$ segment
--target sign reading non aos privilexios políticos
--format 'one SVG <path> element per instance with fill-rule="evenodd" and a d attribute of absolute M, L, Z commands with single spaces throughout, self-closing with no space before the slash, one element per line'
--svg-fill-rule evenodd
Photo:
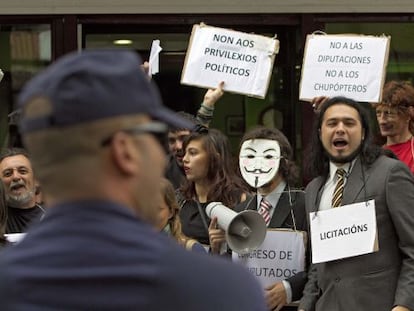
<path fill-rule="evenodd" d="M 336 96 L 345 96 L 361 102 L 377 102 L 381 101 L 382 89 L 385 79 L 386 68 L 388 63 L 390 37 L 382 36 L 381 37 L 358 35 L 319 35 L 313 34 L 307 36 L 302 68 L 299 99 L 307 101 L 311 101 L 314 97 L 323 96 L 331 97 Z"/>
<path fill-rule="evenodd" d="M 255 34 L 251 34 L 200 24 L 194 25 L 188 47 L 181 79 L 182 84 L 197 86 L 205 88 L 216 88 L 221 81 L 225 81 L 224 88 L 225 91 L 261 98 L 265 97 L 269 84 L 275 58 L 279 50 L 279 40 Z"/>

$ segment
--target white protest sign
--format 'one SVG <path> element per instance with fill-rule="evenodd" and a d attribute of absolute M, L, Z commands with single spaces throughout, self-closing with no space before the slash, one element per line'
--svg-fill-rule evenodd
<path fill-rule="evenodd" d="M 150 53 L 149 62 L 149 66 L 148 75 L 151 76 L 157 74 L 159 71 L 159 54 L 162 50 L 161 46 L 160 45 L 160 40 L 153 40 Z"/>
<path fill-rule="evenodd" d="M 325 96 L 329 97 L 340 96 L 348 97 L 360 102 L 380 102 L 388 61 L 390 37 L 380 37 L 356 35 L 312 35 L 307 36 L 301 76 L 299 99 L 309 101 L 318 96 Z"/>
<path fill-rule="evenodd" d="M 234 262 L 238 262 L 247 267 L 250 272 L 257 277 L 264 288 L 277 282 L 291 277 L 301 271 L 305 271 L 305 254 L 306 232 L 287 230 L 273 230 L 271 229 L 267 231 L 266 237 L 262 245 L 257 249 L 250 253 L 242 255 L 233 252 L 232 257 Z"/>
<path fill-rule="evenodd" d="M 208 26 L 203 24 L 198 25 L 194 25 L 192 32 L 181 78 L 181 83 L 184 84 L 208 88 L 216 88 L 221 81 L 225 81 L 224 88 L 225 91 L 242 94 L 255 97 L 264 98 L 268 88 L 273 67 L 275 56 L 278 52 L 279 48 L 279 41 L 276 39 L 254 34 L 249 34 L 232 30 Z"/>
<path fill-rule="evenodd" d="M 4 235 L 7 241 L 13 244 L 20 242 L 24 237 L 25 237 L 26 233 L 9 233 L 11 234 L 6 234 Z"/>
<path fill-rule="evenodd" d="M 373 199 L 369 201 L 342 206 L 338 208 L 333 208 L 315 213 L 310 213 L 311 247 L 312 245 L 312 263 L 319 263 L 371 253 L 377 250 L 377 230 L 375 208 L 375 203 Z"/>

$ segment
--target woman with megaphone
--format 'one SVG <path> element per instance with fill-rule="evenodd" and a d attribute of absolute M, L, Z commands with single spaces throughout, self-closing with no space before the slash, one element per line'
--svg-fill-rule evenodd
<path fill-rule="evenodd" d="M 249 189 L 238 174 L 235 163 L 233 163 L 228 138 L 217 129 L 209 129 L 205 127 L 198 127 L 197 130 L 192 132 L 184 142 L 183 147 L 185 154 L 183 159 L 184 171 L 186 176 L 186 180 L 178 193 L 178 198 L 181 206 L 180 217 L 182 224 L 182 230 L 185 235 L 189 237 L 197 240 L 201 243 L 210 251 L 209 229 L 210 219 L 207 215 L 205 210 L 207 205 L 211 202 L 218 201 L 226 205 L 232 207 L 244 201 L 248 198 Z"/>

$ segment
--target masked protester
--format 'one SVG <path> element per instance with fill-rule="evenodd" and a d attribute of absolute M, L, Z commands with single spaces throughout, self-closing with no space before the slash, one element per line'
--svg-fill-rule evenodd
<path fill-rule="evenodd" d="M 268 228 L 276 228 L 291 229 L 295 231 L 307 231 L 307 224 L 305 212 L 303 191 L 294 188 L 295 183 L 298 176 L 298 171 L 293 159 L 292 149 L 286 137 L 279 130 L 262 127 L 258 127 L 246 133 L 242 139 L 239 155 L 239 166 L 242 177 L 249 185 L 257 191 L 256 195 L 250 200 L 236 206 L 235 211 L 240 212 L 246 210 L 254 210 L 259 212 L 263 217 Z M 297 310 L 286 305 L 301 298 L 306 279 L 306 272 L 302 271 L 285 279 L 277 281 L 270 281 L 265 278 L 265 294 L 269 310 Z M 216 229 L 210 231 L 211 243 L 217 250 L 225 240 L 223 230 Z M 277 267 L 277 261 L 272 267 Z M 307 247 L 302 243 L 302 248 Z"/>

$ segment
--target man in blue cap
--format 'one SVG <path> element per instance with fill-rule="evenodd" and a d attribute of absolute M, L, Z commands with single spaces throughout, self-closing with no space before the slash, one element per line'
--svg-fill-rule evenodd
<path fill-rule="evenodd" d="M 158 139 L 164 137 L 169 126 L 185 127 L 189 125 L 162 105 L 156 89 L 137 68 L 141 62 L 135 53 L 127 51 L 84 51 L 63 57 L 27 84 L 21 94 L 19 104 L 22 109 L 20 128 L 24 144 L 31 153 L 33 165 L 43 189 L 48 208 L 42 222 L 32 228 L 20 243 L 4 252 L 0 259 L 0 305 L 2 310 L 237 310 L 265 310 L 263 294 L 248 272 L 236 266 L 208 256 L 187 252 L 150 227 L 158 215 L 159 184 L 165 167 L 165 155 Z"/>

